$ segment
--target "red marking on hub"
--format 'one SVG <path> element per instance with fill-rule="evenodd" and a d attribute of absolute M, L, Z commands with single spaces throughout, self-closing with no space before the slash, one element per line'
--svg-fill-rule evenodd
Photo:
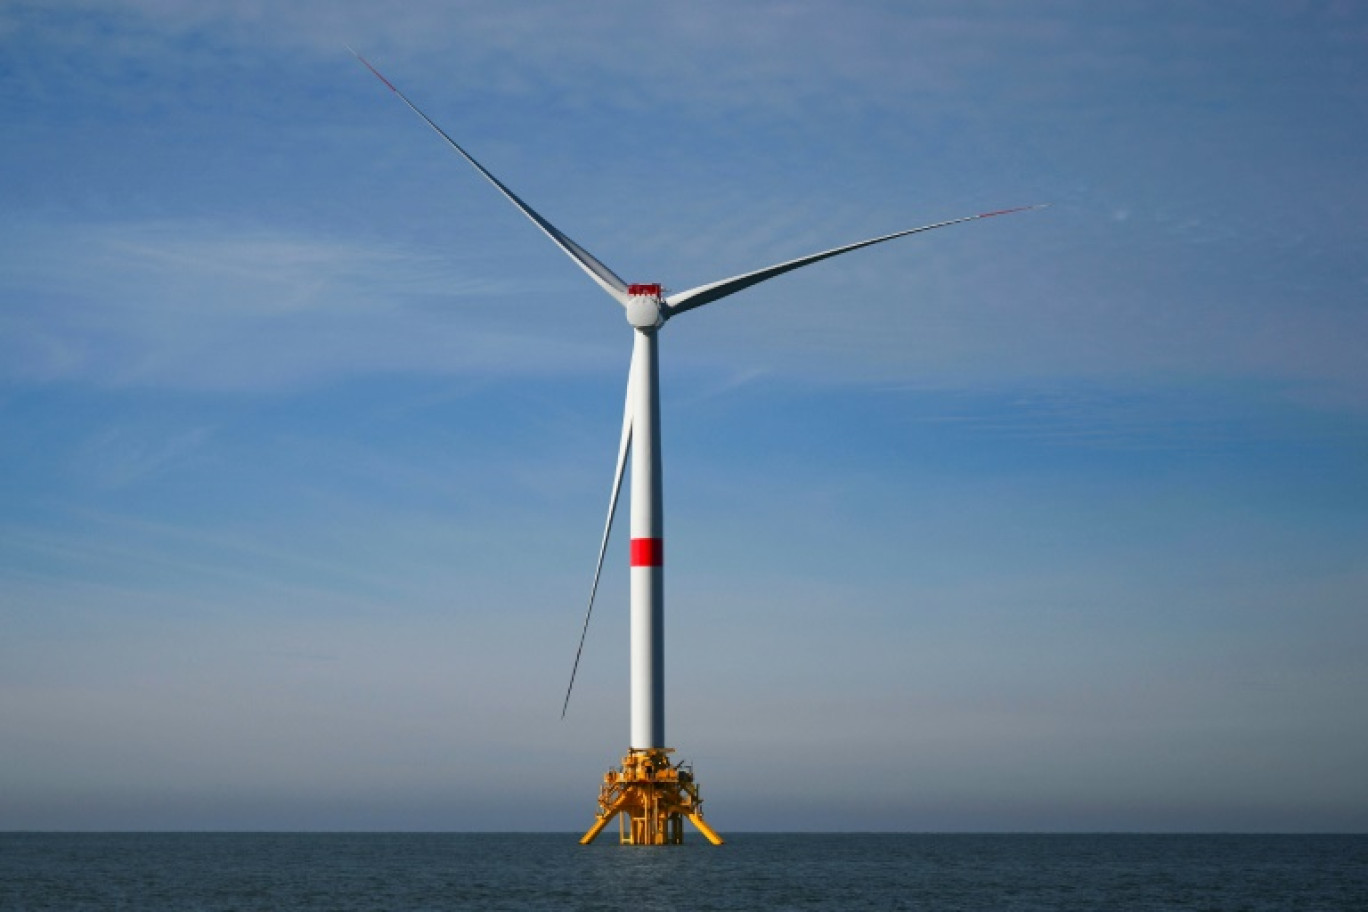
<path fill-rule="evenodd" d="M 663 566 L 663 539 L 657 538 L 633 538 L 630 544 L 630 563 L 631 567 L 654 566 Z"/>
<path fill-rule="evenodd" d="M 660 295 L 662 291 L 662 284 L 631 284 L 628 288 L 628 294 L 633 296 L 646 295 L 656 297 Z"/>

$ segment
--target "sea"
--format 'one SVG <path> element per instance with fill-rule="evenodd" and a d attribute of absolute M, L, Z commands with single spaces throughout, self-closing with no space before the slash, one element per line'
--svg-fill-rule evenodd
<path fill-rule="evenodd" d="M 1368 912 L 1368 835 L 1110 835 L 729 834 L 726 846 L 714 847 L 699 839 L 676 847 L 627 847 L 605 838 L 590 847 L 578 846 L 575 834 L 0 833 L 0 911 L 11 912 L 103 910 L 175 910 L 179 912 L 232 912 L 511 910 L 918 910 L 929 912 L 1012 910 L 1110 910 L 1206 912 L 1233 910 Z"/>

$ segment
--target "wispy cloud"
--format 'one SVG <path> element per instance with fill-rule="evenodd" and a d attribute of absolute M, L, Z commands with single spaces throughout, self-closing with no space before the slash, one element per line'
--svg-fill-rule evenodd
<path fill-rule="evenodd" d="M 184 460 L 211 442 L 214 429 L 208 426 L 197 426 L 179 430 L 168 435 L 143 433 L 142 429 L 118 424 L 101 431 L 85 444 L 75 458 L 81 465 L 81 474 L 94 479 L 99 488 L 116 489 L 138 483 L 156 475 Z"/>
<path fill-rule="evenodd" d="M 159 222 L 33 226 L 7 233 L 0 291 L 9 302 L 3 312 L 3 372 L 15 380 L 77 379 L 101 384 L 246 389 L 306 383 L 342 374 L 390 371 L 516 373 L 582 369 L 598 363 L 599 350 L 583 341 L 558 339 L 492 318 L 513 286 L 478 275 L 462 275 L 458 264 L 394 248 L 334 240 L 269 229 L 222 227 L 208 222 Z M 432 301 L 441 301 L 441 314 L 433 313 Z"/>
<path fill-rule="evenodd" d="M 903 5 L 802 2 L 663 4 L 613 2 L 572 9 L 559 4 L 179 3 L 127 0 L 40 14 L 34 4 L 8 7 L 9 41 L 38 36 L 65 61 L 43 74 L 121 87 L 120 112 L 164 91 L 182 113 L 202 99 L 174 93 L 176 74 L 205 93 L 240 75 L 254 81 L 232 110 L 279 103 L 280 92 L 265 87 L 284 52 L 357 70 L 341 48 L 347 40 L 371 51 L 437 112 L 454 102 L 491 120 L 524 99 L 511 183 L 531 177 L 559 191 L 567 229 L 621 271 L 687 286 L 861 236 L 988 206 L 1034 201 L 1044 187 L 1057 208 L 842 260 L 752 292 L 722 320 L 698 317 L 699 364 L 908 381 L 955 373 L 971 384 L 1076 376 L 1274 377 L 1320 403 L 1368 401 L 1361 259 L 1363 197 L 1346 140 L 1359 80 L 1331 79 L 1304 92 L 1329 114 L 1299 133 L 1298 106 L 1286 103 L 1264 118 L 1229 117 L 1224 110 L 1275 84 L 1283 57 L 1254 54 L 1275 30 L 1232 27 L 1227 17 L 1200 10 L 1150 17 L 1068 3 L 1024 11 L 1016 3 Z M 17 230 L 7 254 L 5 371 L 14 376 L 239 388 L 297 383 L 343 371 L 518 371 L 618 364 L 617 346 L 554 312 L 530 322 L 494 312 L 556 253 L 509 277 L 424 251 L 364 243 L 352 235 L 178 220 Z M 1287 25 L 1318 68 L 1353 67 L 1364 24 L 1343 11 L 1269 8 L 1259 15 Z M 629 146 L 611 125 L 645 111 L 630 123 L 660 128 L 610 160 L 605 150 Z M 486 194 L 474 174 L 458 174 L 433 142 L 444 185 Z M 80 15 L 122 17 L 112 40 L 94 26 L 68 27 Z M 299 92 L 313 118 L 345 120 L 332 93 L 321 106 Z M 1324 145 L 1334 152 L 1306 169 L 1295 136 Z M 16 74 L 11 99 L 61 90 Z M 428 320 L 419 301 L 463 308 L 461 320 Z M 562 119 L 553 138 L 540 131 L 549 96 Z M 354 72 L 357 98 L 382 92 L 364 72 Z M 588 120 L 590 137 L 561 136 Z"/>

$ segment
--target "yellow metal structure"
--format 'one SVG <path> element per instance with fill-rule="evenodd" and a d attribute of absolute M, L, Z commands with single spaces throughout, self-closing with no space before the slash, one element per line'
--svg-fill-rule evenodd
<path fill-rule="evenodd" d="M 599 808 L 597 819 L 579 842 L 584 845 L 590 844 L 615 817 L 619 820 L 619 842 L 630 845 L 676 845 L 683 843 L 683 821 L 686 817 L 713 845 L 723 845 L 723 840 L 703 819 L 698 789 L 691 767 L 671 764 L 669 756 L 673 748 L 629 749 L 620 768 L 609 770 L 605 775 L 598 802 Z"/>

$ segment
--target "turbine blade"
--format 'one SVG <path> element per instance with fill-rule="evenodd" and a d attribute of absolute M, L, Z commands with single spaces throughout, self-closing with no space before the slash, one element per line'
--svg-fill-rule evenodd
<path fill-rule="evenodd" d="M 618 456 L 605 525 L 582 629 L 563 706 L 561 719 L 565 717 L 587 633 L 620 492 L 632 436 L 632 378 L 634 371 L 629 370 L 627 389 L 625 400 L 623 422 Z"/>
<path fill-rule="evenodd" d="M 613 271 L 535 211 L 485 168 L 360 54 L 348 46 L 349 51 L 386 86 L 491 183 L 585 271 L 590 277 L 624 307 L 627 300 L 627 285 Z"/>
<path fill-rule="evenodd" d="M 1044 208 L 1049 204 L 1041 204 L 982 213 L 905 230 L 830 249 L 701 286 L 671 295 L 666 298 L 667 316 L 671 317 L 715 301 L 772 278 L 807 265 L 858 249 L 902 237 L 965 222 L 1034 209 Z"/>

